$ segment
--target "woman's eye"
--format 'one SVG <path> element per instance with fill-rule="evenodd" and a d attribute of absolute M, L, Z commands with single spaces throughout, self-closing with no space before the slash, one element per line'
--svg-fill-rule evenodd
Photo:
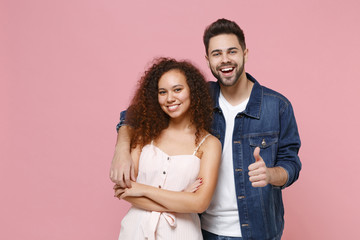
<path fill-rule="evenodd" d="M 180 88 L 178 88 L 173 91 L 178 92 L 179 92 L 183 89 Z"/>
<path fill-rule="evenodd" d="M 164 91 L 159 91 L 159 95 L 163 95 L 167 92 Z"/>

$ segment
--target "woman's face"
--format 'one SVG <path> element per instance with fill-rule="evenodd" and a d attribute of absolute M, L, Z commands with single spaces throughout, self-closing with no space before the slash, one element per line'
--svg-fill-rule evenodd
<path fill-rule="evenodd" d="M 173 69 L 163 74 L 159 80 L 158 85 L 158 101 L 163 111 L 172 118 L 177 119 L 187 116 L 188 110 L 190 106 L 190 90 L 186 80 L 186 78 L 182 72 L 176 69 Z"/>

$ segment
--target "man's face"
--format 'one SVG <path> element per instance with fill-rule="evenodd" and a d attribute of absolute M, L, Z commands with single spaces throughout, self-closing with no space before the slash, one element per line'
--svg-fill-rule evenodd
<path fill-rule="evenodd" d="M 207 58 L 208 64 L 212 73 L 219 81 L 223 86 L 232 86 L 236 84 L 240 77 L 244 72 L 244 65 L 247 60 L 247 49 L 243 51 L 235 34 L 222 34 L 211 38 L 209 42 L 208 54 Z"/>

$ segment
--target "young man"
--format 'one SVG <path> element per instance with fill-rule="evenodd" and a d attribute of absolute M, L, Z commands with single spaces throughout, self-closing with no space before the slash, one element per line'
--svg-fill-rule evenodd
<path fill-rule="evenodd" d="M 209 83 L 214 103 L 212 134 L 219 138 L 223 146 L 221 165 L 219 171 L 218 184 L 210 206 L 201 216 L 202 227 L 204 239 L 280 239 L 284 228 L 284 211 L 281 190 L 289 186 L 298 179 L 301 165 L 298 155 L 300 140 L 292 107 L 289 101 L 282 95 L 261 85 L 249 74 L 245 72 L 245 65 L 248 55 L 243 32 L 236 23 L 225 19 L 219 19 L 206 28 L 204 35 L 204 43 L 206 51 L 206 57 L 210 70 L 218 81 Z M 127 141 L 127 127 L 121 127 L 118 136 L 118 141 L 110 172 L 110 177 L 114 182 L 124 186 L 130 186 L 129 177 L 134 179 Z M 123 125 L 122 120 L 118 126 Z"/>

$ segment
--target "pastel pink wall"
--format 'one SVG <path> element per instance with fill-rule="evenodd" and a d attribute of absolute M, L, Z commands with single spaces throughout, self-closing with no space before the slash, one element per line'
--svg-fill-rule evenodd
<path fill-rule="evenodd" d="M 126 107 L 139 77 L 154 56 L 166 56 L 191 59 L 212 80 L 204 58 L 202 39 L 203 30 L 211 22 L 222 17 L 234 20 L 244 29 L 250 54 L 246 70 L 254 75 L 261 83 L 286 95 L 293 103 L 303 144 L 300 152 L 303 168 L 299 181 L 285 191 L 286 227 L 283 239 L 356 239 L 360 233 L 358 225 L 359 207 L 359 176 L 360 160 L 358 152 L 359 132 L 360 71 L 359 66 L 360 47 L 359 14 L 360 4 L 357 0 L 329 1 L 324 0 L 286 1 L 196 1 L 192 0 L 172 1 L 114 1 L 77 0 L 65 1 L 42 0 L 22 1 L 0 0 L 0 7 L 0 149 L 0 239 L 47 239 L 60 240 L 81 239 L 92 240 L 117 238 L 121 220 L 128 208 L 127 204 L 113 198 L 112 184 L 107 177 L 116 137 L 115 127 L 120 111 Z"/>

